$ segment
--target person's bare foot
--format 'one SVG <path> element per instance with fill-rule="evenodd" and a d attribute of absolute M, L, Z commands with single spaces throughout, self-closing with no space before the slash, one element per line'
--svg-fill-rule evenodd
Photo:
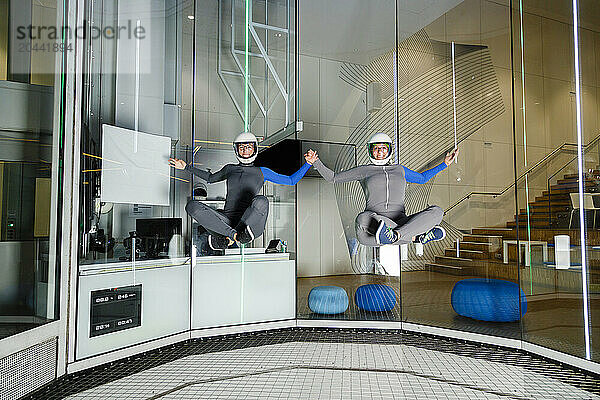
<path fill-rule="evenodd" d="M 230 239 L 232 238 L 227 237 L 228 243 L 228 247 L 233 245 L 235 242 L 235 238 L 237 234 L 234 235 L 234 240 Z"/>

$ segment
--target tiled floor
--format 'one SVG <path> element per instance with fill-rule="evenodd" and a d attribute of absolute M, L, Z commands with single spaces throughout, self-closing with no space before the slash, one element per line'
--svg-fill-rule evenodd
<path fill-rule="evenodd" d="M 190 341 L 70 376 L 35 394 L 32 398 L 55 399 L 274 399 L 278 398 L 305 399 L 494 399 L 600 399 L 600 379 L 529 355 L 504 349 L 394 331 L 313 329 L 286 329 Z"/>

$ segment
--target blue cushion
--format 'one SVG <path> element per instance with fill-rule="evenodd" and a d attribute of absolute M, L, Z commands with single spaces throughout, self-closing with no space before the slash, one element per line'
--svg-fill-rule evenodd
<path fill-rule="evenodd" d="M 349 300 L 346 292 L 343 288 L 335 286 L 318 286 L 311 289 L 308 298 L 308 303 L 309 307 L 314 313 L 325 314 L 336 314 L 345 312 L 347 309 L 349 304 Z"/>
<path fill-rule="evenodd" d="M 357 288 L 354 298 L 356 304 L 358 308 L 368 311 L 388 311 L 394 309 L 396 302 L 396 295 L 394 291 L 391 287 L 381 284 L 366 284 Z"/>
<path fill-rule="evenodd" d="M 456 283 L 452 291 L 451 298 L 451 303 L 455 312 L 460 315 L 482 321 L 501 322 L 512 322 L 517 321 L 527 312 L 527 302 L 525 294 L 520 288 L 518 284 L 509 281 L 494 279 L 475 278 L 462 280 Z M 519 316 L 519 293 L 521 301 L 521 312 Z"/>

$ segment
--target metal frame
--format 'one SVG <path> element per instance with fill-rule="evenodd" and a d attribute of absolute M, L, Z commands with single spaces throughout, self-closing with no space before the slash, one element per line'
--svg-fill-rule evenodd
<path fill-rule="evenodd" d="M 584 184 L 583 159 L 584 147 L 582 127 L 582 108 L 581 89 L 582 91 L 579 46 L 579 15 L 578 0 L 572 0 L 573 27 L 574 53 L 575 88 L 576 96 L 576 127 L 578 142 L 577 150 L 579 202 L 580 226 L 581 256 L 582 271 L 581 274 L 582 280 L 583 312 L 585 349 L 586 359 L 590 361 L 592 356 L 591 343 L 591 318 L 588 282 L 586 236 L 584 197 Z"/>
<path fill-rule="evenodd" d="M 55 232 L 61 227 L 59 240 L 50 244 L 49 265 L 59 265 L 60 270 L 59 279 L 55 280 L 59 294 L 59 318 L 55 321 L 0 340 L 0 358 L 12 354 L 53 338 L 58 338 L 58 347 L 56 377 L 66 374 L 68 339 L 68 304 L 74 300 L 68 296 L 70 292 L 71 259 L 73 254 L 77 255 L 77 240 L 73 241 L 72 234 L 77 234 L 76 214 L 72 215 L 73 205 L 78 206 L 78 191 L 72 192 L 79 173 L 74 167 L 78 162 L 76 155 L 80 150 L 74 146 L 75 138 L 80 130 L 80 92 L 81 80 L 82 40 L 75 37 L 67 40 L 74 50 L 65 52 L 63 57 L 55 58 L 55 68 L 57 80 L 64 79 L 64 91 L 60 91 L 60 83 L 55 84 L 54 102 L 53 145 L 55 149 L 64 148 L 64 154 L 60 155 L 58 151 L 54 151 L 52 175 L 53 182 L 59 182 L 59 162 L 63 162 L 62 191 L 62 198 L 58 199 L 60 192 L 57 185 L 53 185 L 51 206 L 53 210 L 61 209 L 60 221 L 57 213 L 51 215 L 51 232 Z M 76 26 L 83 23 L 83 0 L 64 0 L 57 9 L 57 20 L 61 25 Z M 60 143 L 61 137 L 59 133 L 63 128 L 64 143 Z M 61 114 L 62 106 L 64 106 L 64 115 Z"/>
<path fill-rule="evenodd" d="M 289 126 L 290 120 L 290 48 L 291 21 L 290 10 L 290 0 L 286 1 L 287 24 L 286 28 L 276 26 L 268 24 L 268 1 L 265 0 L 265 12 L 266 24 L 252 21 L 252 12 L 253 0 L 247 0 L 249 9 L 250 18 L 249 31 L 259 49 L 259 53 L 249 52 L 249 56 L 263 59 L 266 65 L 265 76 L 248 76 L 252 78 L 265 79 L 265 89 L 269 79 L 274 79 L 285 104 L 285 126 Z M 234 71 L 224 70 L 221 63 L 223 55 L 221 51 L 223 38 L 222 29 L 223 20 L 222 16 L 223 0 L 219 0 L 218 17 L 218 41 L 217 64 L 217 73 L 240 116 L 245 120 L 244 111 L 236 99 L 230 86 L 224 76 L 232 76 L 241 78 L 243 83 L 245 68 L 237 55 L 246 55 L 246 52 L 235 47 L 235 32 L 236 28 L 235 11 L 235 0 L 231 0 L 231 41 L 229 49 L 238 70 Z M 268 53 L 268 47 L 259 37 L 256 28 L 279 32 L 286 35 L 286 70 L 285 85 L 272 63 L 272 57 Z M 264 138 L 268 136 L 267 125 L 267 118 L 275 103 L 276 97 L 268 104 L 263 103 L 254 86 L 249 79 L 248 87 L 262 114 L 265 119 L 264 130 Z"/>
<path fill-rule="evenodd" d="M 65 316 L 64 323 L 61 328 L 61 336 L 64 336 L 64 343 L 59 342 L 59 370 L 61 375 L 67 373 L 67 363 L 71 358 L 74 351 L 77 272 L 78 268 L 78 225 L 80 161 L 80 148 L 82 119 L 81 110 L 83 95 L 83 75 L 84 43 L 83 39 L 77 39 L 74 48 L 74 54 L 68 66 L 68 75 L 73 77 L 72 82 L 67 85 L 68 100 L 67 104 L 72 105 L 68 110 L 68 117 L 64 121 L 72 121 L 70 126 L 65 131 L 65 136 L 68 140 L 64 147 L 70 151 L 65 156 L 65 173 L 64 182 L 70 182 L 69 188 L 65 192 L 63 204 L 65 212 L 63 216 L 63 236 L 65 250 L 61 258 L 64 284 L 68 291 L 60 300 L 64 305 L 62 309 Z M 73 5 L 73 10 L 69 16 L 69 22 L 76 26 L 83 26 L 85 5 L 85 0 L 69 0 Z"/>

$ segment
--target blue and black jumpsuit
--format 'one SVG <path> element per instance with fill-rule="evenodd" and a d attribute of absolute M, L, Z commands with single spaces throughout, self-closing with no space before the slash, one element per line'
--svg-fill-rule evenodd
<path fill-rule="evenodd" d="M 197 200 L 191 200 L 186 204 L 185 211 L 210 233 L 222 235 L 233 239 L 235 232 L 241 232 L 248 226 L 254 237 L 259 237 L 264 231 L 269 209 L 268 199 L 264 196 L 258 194 L 266 181 L 278 184 L 295 186 L 310 168 L 310 164 L 306 163 L 297 171 L 290 176 L 279 174 L 266 167 L 258 167 L 251 164 L 239 164 L 227 164 L 220 170 L 214 173 L 208 171 L 195 168 L 188 164 L 184 169 L 208 183 L 226 181 L 227 190 L 224 208 L 220 210 L 216 210 Z"/>

